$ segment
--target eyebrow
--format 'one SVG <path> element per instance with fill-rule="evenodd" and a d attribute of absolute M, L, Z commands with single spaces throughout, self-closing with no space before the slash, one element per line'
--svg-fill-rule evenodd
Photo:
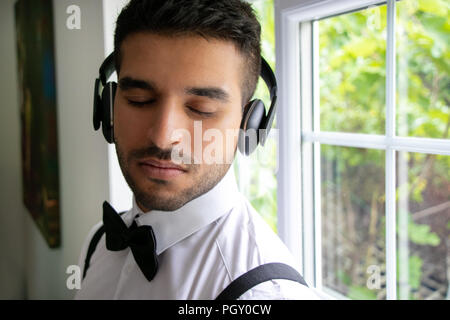
<path fill-rule="evenodd" d="M 221 102 L 229 102 L 229 98 L 230 98 L 229 94 L 224 90 L 220 88 L 216 87 L 191 87 L 185 89 L 185 92 L 190 95 L 193 95 L 202 97 L 206 97 L 210 99 L 217 100 Z"/>
<path fill-rule="evenodd" d="M 155 86 L 150 82 L 138 79 L 130 78 L 132 77 L 125 77 L 119 80 L 119 86 L 121 90 L 140 89 L 155 91 Z"/>

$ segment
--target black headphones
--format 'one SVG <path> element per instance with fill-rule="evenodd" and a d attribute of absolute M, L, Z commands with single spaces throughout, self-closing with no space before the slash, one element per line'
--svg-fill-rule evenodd
<path fill-rule="evenodd" d="M 256 148 L 258 144 L 264 145 L 270 131 L 276 111 L 277 89 L 276 79 L 274 73 L 268 63 L 261 56 L 261 71 L 260 75 L 268 88 L 270 93 L 271 104 L 267 115 L 266 115 L 264 103 L 259 99 L 255 99 L 249 102 L 245 107 L 243 116 L 240 127 L 238 147 L 241 153 L 247 155 L 251 154 Z M 93 121 L 94 129 L 98 130 L 102 124 L 102 131 L 105 138 L 108 143 L 114 143 L 114 99 L 117 86 L 117 82 L 107 82 L 115 70 L 115 64 L 113 52 L 104 61 L 99 70 L 99 77 L 95 81 L 93 109 Z"/>

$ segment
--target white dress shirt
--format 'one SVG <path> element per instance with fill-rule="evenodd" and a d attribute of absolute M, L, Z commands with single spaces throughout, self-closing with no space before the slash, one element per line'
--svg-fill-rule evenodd
<path fill-rule="evenodd" d="M 263 220 L 243 195 L 238 191 L 232 165 L 222 180 L 208 192 L 189 202 L 179 209 L 171 212 L 153 210 L 147 213 L 141 211 L 133 198 L 133 208 L 121 216 L 126 225 L 130 226 L 135 218 L 137 225 L 151 225 L 155 233 L 159 267 L 157 274 L 151 282 L 145 278 L 135 261 L 130 248 L 120 251 L 110 251 L 106 249 L 105 236 L 101 238 L 93 255 L 86 275 L 81 284 L 81 289 L 77 291 L 74 299 L 214 299 L 236 278 L 259 265 L 271 262 L 280 262 L 288 264 L 299 270 L 291 254 L 279 238 Z M 242 295 L 239 299 L 319 299 L 314 290 L 291 280 L 271 280 L 255 286 Z M 98 222 L 91 230 L 85 241 L 80 257 L 79 266 L 83 268 L 88 245 L 93 235 L 101 226 L 103 222 Z"/>

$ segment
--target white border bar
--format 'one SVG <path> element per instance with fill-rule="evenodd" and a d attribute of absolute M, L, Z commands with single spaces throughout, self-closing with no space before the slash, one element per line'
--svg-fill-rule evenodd
<path fill-rule="evenodd" d="M 386 200 L 385 210 L 386 228 L 386 288 L 386 298 L 394 301 L 397 297 L 397 290 L 396 279 L 397 279 L 396 264 L 396 168 L 395 150 L 392 145 L 387 145 L 385 156 L 386 156 L 386 184 L 385 188 Z M 396 71 L 395 62 L 396 56 L 395 51 L 395 19 L 396 11 L 395 0 L 388 0 L 387 5 L 387 33 L 386 56 L 386 134 L 388 139 L 392 140 L 396 135 L 395 126 L 396 114 L 395 110 L 396 100 Z"/>
<path fill-rule="evenodd" d="M 436 139 L 412 137 L 390 137 L 382 135 L 375 135 L 337 132 L 303 132 L 302 137 L 303 140 L 309 142 L 317 142 L 331 145 L 352 147 L 376 149 L 384 149 L 391 148 L 398 151 L 402 151 L 446 155 L 450 155 L 450 139 Z"/>
<path fill-rule="evenodd" d="M 314 51 L 311 49 L 312 37 L 312 24 L 309 22 L 300 24 L 300 33 L 299 37 L 300 45 L 300 63 L 302 67 L 300 71 L 300 83 L 301 105 L 298 107 L 302 110 L 301 115 L 301 131 L 309 130 L 313 130 L 313 83 L 312 79 L 313 75 L 312 56 Z M 314 200 L 314 192 L 304 192 L 301 194 L 302 204 L 302 208 L 301 215 L 304 227 L 302 231 L 303 239 L 304 278 L 307 283 L 315 286 L 315 257 L 314 230 Z M 301 180 L 303 190 L 313 190 L 314 186 L 314 160 L 313 153 L 314 147 L 312 143 L 302 141 L 301 166 L 302 182 Z"/>
<path fill-rule="evenodd" d="M 321 159 L 320 142 L 313 142 L 313 167 L 311 171 L 313 172 L 313 197 L 314 201 L 313 205 L 314 237 L 313 241 L 314 245 L 315 253 L 313 257 L 314 267 L 315 287 L 321 290 L 323 285 L 322 262 L 322 210 L 321 203 L 322 199 L 321 182 Z M 313 132 L 320 132 L 320 89 L 319 66 L 319 25 L 318 21 L 311 22 L 312 32 L 311 36 L 312 54 L 312 89 L 313 127 Z"/>
<path fill-rule="evenodd" d="M 310 1 L 302 1 L 302 3 L 298 5 L 284 9 L 282 14 L 288 15 L 290 20 L 292 19 L 298 22 L 304 22 L 318 19 L 337 14 L 339 14 L 354 10 L 364 9 L 366 7 L 375 5 L 386 2 L 386 0 L 342 0 L 338 1 L 334 0 L 312 0 Z"/>
<path fill-rule="evenodd" d="M 279 88 L 279 93 L 277 113 L 277 124 L 279 131 L 279 167 L 277 175 L 278 186 L 277 191 L 278 219 L 277 229 L 280 237 L 295 257 L 301 272 L 303 271 L 302 245 L 303 247 L 302 234 L 303 227 L 301 216 L 301 193 L 301 168 L 300 101 L 299 90 L 300 86 L 299 75 L 299 23 L 283 15 L 277 25 L 276 33 L 278 42 L 277 49 L 276 69 Z"/>

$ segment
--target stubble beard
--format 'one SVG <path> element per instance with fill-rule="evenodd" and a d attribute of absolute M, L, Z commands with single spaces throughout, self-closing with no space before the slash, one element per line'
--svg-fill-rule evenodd
<path fill-rule="evenodd" d="M 133 193 L 137 203 L 143 210 L 145 207 L 145 212 L 153 210 L 170 211 L 177 210 L 192 200 L 204 194 L 210 190 L 221 181 L 232 164 L 216 164 L 204 165 L 202 170 L 202 165 L 198 164 L 192 164 L 188 165 L 187 174 L 194 178 L 192 184 L 186 188 L 180 190 L 175 193 L 163 197 L 156 192 L 158 188 L 163 188 L 171 182 L 164 180 L 153 179 L 147 178 L 153 186 L 148 189 L 144 189 L 138 186 L 135 179 L 130 172 L 130 164 L 137 161 L 135 154 L 145 154 L 149 155 L 153 153 L 161 154 L 161 151 L 157 152 L 152 151 L 155 147 L 137 150 L 125 154 L 121 148 L 120 144 L 115 138 L 116 151 L 120 167 L 126 181 Z M 166 156 L 163 160 L 167 160 Z"/>

